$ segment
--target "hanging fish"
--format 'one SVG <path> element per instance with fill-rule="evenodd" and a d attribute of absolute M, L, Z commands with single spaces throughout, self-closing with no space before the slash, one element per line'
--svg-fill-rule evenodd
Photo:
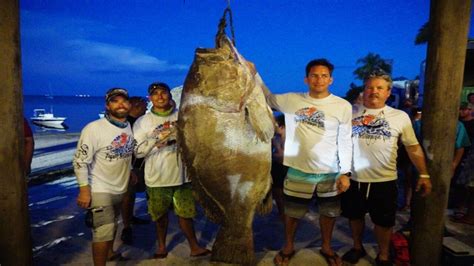
<path fill-rule="evenodd" d="M 275 131 L 272 111 L 267 105 L 262 89 L 263 84 L 252 66 L 242 57 L 224 32 L 226 12 L 231 12 L 227 8 L 222 19 L 216 39 L 216 48 L 208 49 L 196 48 L 194 61 L 185 80 L 178 120 L 178 142 L 179 150 L 199 203 L 204 207 L 206 216 L 212 221 L 221 225 L 213 247 L 211 260 L 248 265 L 254 264 L 254 252 L 252 223 L 256 209 L 260 206 L 267 211 L 271 210 L 272 199 L 268 197 L 271 186 L 271 139 Z"/>

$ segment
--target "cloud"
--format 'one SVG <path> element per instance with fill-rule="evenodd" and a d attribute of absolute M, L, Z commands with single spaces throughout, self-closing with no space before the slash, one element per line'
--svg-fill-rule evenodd
<path fill-rule="evenodd" d="M 54 86 L 72 88 L 76 87 L 97 88 L 107 87 L 113 82 L 129 84 L 140 84 L 154 79 L 158 76 L 163 79 L 180 81 L 188 69 L 187 65 L 169 61 L 171 59 L 158 58 L 146 49 L 153 49 L 149 47 L 140 48 L 125 44 L 123 42 L 133 43 L 133 36 L 125 36 L 121 35 L 120 29 L 113 25 L 92 20 L 52 13 L 43 13 L 35 11 L 21 10 L 21 38 L 22 60 L 24 87 L 28 90 L 35 90 L 40 87 Z"/>
<path fill-rule="evenodd" d="M 136 48 L 111 44 L 98 42 L 87 40 L 78 39 L 66 42 L 69 48 L 70 46 L 71 57 L 83 66 L 87 71 L 94 72 L 101 72 L 105 71 L 118 72 L 126 71 L 131 72 L 142 72 L 146 73 L 153 72 L 180 71 L 184 71 L 188 69 L 188 66 L 180 64 L 174 64 L 170 63 L 165 60 L 161 60 Z"/>

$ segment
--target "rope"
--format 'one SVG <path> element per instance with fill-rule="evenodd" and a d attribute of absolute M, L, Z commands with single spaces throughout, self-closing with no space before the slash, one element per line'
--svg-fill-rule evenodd
<path fill-rule="evenodd" d="M 231 34 L 231 40 L 233 45 L 235 46 L 235 38 L 234 29 L 233 25 L 232 12 L 230 8 L 230 0 L 228 0 L 228 6 L 224 11 L 223 15 L 219 22 L 218 29 L 218 31 L 216 35 L 216 46 L 219 47 L 219 41 L 222 36 L 225 35 L 225 29 L 227 25 L 227 21 L 226 17 L 228 13 L 230 26 Z"/>

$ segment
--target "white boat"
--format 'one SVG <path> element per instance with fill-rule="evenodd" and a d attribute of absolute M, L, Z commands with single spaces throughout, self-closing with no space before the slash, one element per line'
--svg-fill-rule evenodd
<path fill-rule="evenodd" d="M 33 117 L 30 118 L 33 124 L 44 127 L 55 128 L 61 129 L 65 127 L 63 124 L 66 119 L 66 117 L 55 117 L 52 111 L 49 113 L 46 112 L 45 109 L 34 109 L 33 112 Z"/>

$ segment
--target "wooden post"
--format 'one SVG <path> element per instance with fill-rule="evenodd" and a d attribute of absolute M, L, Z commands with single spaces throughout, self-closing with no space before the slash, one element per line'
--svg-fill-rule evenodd
<path fill-rule="evenodd" d="M 32 265 L 32 252 L 28 211 L 26 179 L 23 173 L 24 142 L 23 133 L 23 109 L 21 81 L 20 39 L 19 32 L 19 0 L 2 0 L 0 12 L 0 111 L 2 118 L 0 125 L 0 130 L 2 138 L 0 142 L 0 168 L 2 172 L 0 176 L 0 265 Z"/>
<path fill-rule="evenodd" d="M 424 139 L 422 144 L 426 152 L 429 171 L 431 175 L 433 186 L 433 193 L 426 199 L 416 196 L 414 210 L 414 226 L 412 232 L 412 240 L 411 253 L 413 265 L 440 265 L 445 212 L 447 204 L 450 181 L 452 174 L 451 164 L 453 159 L 456 125 L 458 118 L 458 111 L 463 78 L 470 14 L 471 0 L 432 0 L 430 11 L 430 27 L 431 33 L 428 48 L 425 89 L 425 96 L 423 106 L 422 130 Z"/>

